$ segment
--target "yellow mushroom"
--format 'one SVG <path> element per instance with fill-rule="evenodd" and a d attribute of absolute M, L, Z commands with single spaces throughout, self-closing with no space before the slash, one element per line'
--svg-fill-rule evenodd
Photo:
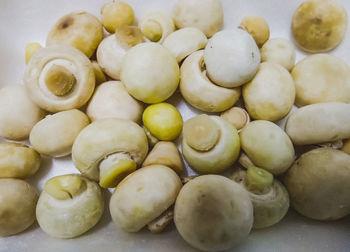
<path fill-rule="evenodd" d="M 264 18 L 263 18 L 259 16 L 247 16 L 242 19 L 239 28 L 246 30 L 247 32 L 251 34 L 260 49 L 269 38 L 270 34 L 270 30 L 268 25 Z"/>
<path fill-rule="evenodd" d="M 107 3 L 106 3 L 102 6 L 101 11 L 102 24 L 109 33 L 113 33 L 118 29 L 124 26 L 132 25 L 134 22 L 134 12 L 131 6 L 128 4 L 124 2 L 120 1 L 114 2 L 115 1 Z"/>

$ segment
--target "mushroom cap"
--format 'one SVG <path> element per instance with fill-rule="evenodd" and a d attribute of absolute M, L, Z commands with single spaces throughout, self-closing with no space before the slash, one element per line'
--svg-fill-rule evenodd
<path fill-rule="evenodd" d="M 270 30 L 268 25 L 265 19 L 259 16 L 247 16 L 242 19 L 239 28 L 246 30 L 249 34 L 251 34 L 259 48 L 263 46 L 265 42 L 269 39 L 270 34 Z"/>
<path fill-rule="evenodd" d="M 251 81 L 243 86 L 242 90 L 242 94 L 246 108 L 250 116 L 255 119 L 275 121 L 279 120 L 286 116 L 293 107 L 295 98 L 295 88 L 293 80 L 289 72 L 280 65 L 270 62 L 265 62 L 260 65 L 258 71 Z"/>
<path fill-rule="evenodd" d="M 144 107 L 142 103 L 130 96 L 125 87 L 120 81 L 110 81 L 103 83 L 97 87 L 87 107 L 86 112 L 89 117 L 92 121 L 98 120 L 106 118 L 116 118 L 127 119 L 133 121 L 137 123 L 140 122 L 142 114 Z"/>
<path fill-rule="evenodd" d="M 202 31 L 209 38 L 222 28 L 224 14 L 220 0 L 177 0 L 173 8 L 173 17 L 175 24 L 177 28 L 191 27 L 195 27 Z"/>
<path fill-rule="evenodd" d="M 129 120 L 114 118 L 96 120 L 86 127 L 80 132 L 73 145 L 72 152 L 72 160 L 77 169 L 85 176 L 96 181 L 99 181 L 99 162 L 109 155 L 116 153 L 124 153 L 129 154 L 134 161 L 139 165 L 142 163 L 148 152 L 148 141 L 143 129 L 137 124 Z"/>
<path fill-rule="evenodd" d="M 88 101 L 94 91 L 95 81 L 94 71 L 90 60 L 80 51 L 68 45 L 52 45 L 37 51 L 30 60 L 27 66 L 23 80 L 30 98 L 40 107 L 51 112 L 56 112 L 81 107 Z M 47 72 L 54 66 L 61 66 L 65 68 L 74 75 L 76 82 L 73 86 L 71 91 L 62 96 L 57 96 L 50 92 L 46 85 L 45 80 Z"/>
<path fill-rule="evenodd" d="M 78 135 L 80 131 L 90 123 L 89 118 L 84 113 L 76 109 L 63 111 L 52 115 L 47 116 L 36 124 L 31 131 L 29 139 L 31 144 L 35 150 L 42 154 L 55 157 L 65 156 L 71 153 L 73 143 L 75 139 Z"/>
<path fill-rule="evenodd" d="M 136 232 L 159 216 L 173 204 L 182 186 L 181 180 L 173 170 L 163 165 L 151 165 L 142 168 L 127 176 L 116 188 L 111 197 L 109 206 L 111 214 L 113 220 L 119 228 L 126 232 Z"/>
<path fill-rule="evenodd" d="M 257 166 L 267 170 L 274 175 L 278 175 L 284 173 L 293 163 L 295 154 L 293 145 L 287 134 L 278 126 L 270 121 L 260 120 L 249 122 L 240 132 L 241 147 L 252 162 Z"/>
<path fill-rule="evenodd" d="M 203 111 L 210 112 L 220 112 L 230 108 L 237 102 L 241 94 L 241 90 L 240 87 L 232 89 L 218 86 L 209 80 L 202 68 L 204 51 L 200 50 L 193 53 L 185 59 L 181 66 L 181 72 L 180 91 L 185 100 L 191 105 Z"/>
<path fill-rule="evenodd" d="M 250 122 L 250 117 L 247 111 L 244 109 L 240 107 L 231 107 L 231 108 L 227 110 L 220 114 L 220 116 L 228 122 L 238 130 L 238 132 L 246 125 Z"/>
<path fill-rule="evenodd" d="M 23 231 L 33 224 L 35 220 L 35 209 L 38 198 L 36 190 L 28 183 L 24 181 L 19 179 L 5 178 L 0 178 L 0 196 L 1 200 L 0 209 L 0 236 L 6 236 L 13 235 L 19 233 Z"/>
<path fill-rule="evenodd" d="M 350 155 L 338 150 L 330 148 L 318 148 L 305 153 L 296 161 L 286 174 L 284 181 L 291 198 L 291 204 L 295 210 L 306 217 L 318 220 L 336 220 L 350 214 L 350 185 L 349 181 L 350 173 Z"/>
<path fill-rule="evenodd" d="M 149 42 L 151 43 L 142 43 L 135 46 L 128 51 L 123 60 L 121 72 L 121 80 L 130 94 L 135 98 L 146 103 L 156 103 L 164 101 L 172 95 L 178 86 L 180 74 L 179 67 L 175 58 L 166 48 L 159 44 Z"/>
<path fill-rule="evenodd" d="M 38 170 L 40 166 L 41 159 L 39 153 L 33 149 L 21 144 L 16 143 L 12 143 L 0 142 L 0 178 L 26 178 L 31 176 L 35 174 Z"/>
<path fill-rule="evenodd" d="M 174 220 L 176 227 L 180 234 L 191 246 L 204 251 L 219 251 L 229 249 L 236 245 L 247 237 L 252 227 L 253 221 L 253 207 L 247 191 L 237 183 L 225 177 L 217 175 L 203 175 L 193 179 L 184 185 L 177 198 L 175 205 L 174 216 Z"/>
<path fill-rule="evenodd" d="M 118 2 L 112 1 L 114 2 L 108 2 L 103 5 L 101 9 L 101 21 L 106 30 L 110 33 L 115 33 L 116 29 L 120 28 L 124 26 L 131 25 L 134 23 L 134 18 L 135 20 L 133 8 L 127 3 L 122 1 L 116 1 Z"/>
<path fill-rule="evenodd" d="M 209 78 L 218 85 L 229 88 L 237 87 L 242 85 L 252 79 L 258 69 L 260 62 L 260 52 L 252 36 L 247 32 L 241 29 L 235 28 L 237 29 L 224 30 L 216 33 L 208 42 L 204 51 L 204 60 Z"/>
<path fill-rule="evenodd" d="M 99 220 L 103 213 L 104 209 L 104 201 L 102 192 L 99 186 L 94 182 L 78 174 L 62 175 L 68 177 L 78 177 L 85 185 L 84 190 L 79 194 L 67 199 L 57 199 L 44 189 L 40 195 L 36 209 L 36 216 L 41 229 L 45 232 L 54 237 L 63 238 L 72 238 L 78 236 L 92 228 Z"/>
<path fill-rule="evenodd" d="M 57 22 L 52 28 L 46 39 L 46 45 L 49 46 L 55 44 L 64 44 L 72 46 L 83 52 L 89 59 L 93 54 L 98 45 L 101 41 L 103 37 L 103 29 L 102 25 L 98 19 L 93 15 L 86 12 L 82 11 L 80 12 L 73 12 L 64 16 L 60 18 Z"/>
<path fill-rule="evenodd" d="M 36 104 L 31 101 L 27 94 L 25 86 L 20 85 L 14 86 L 7 86 L 0 89 L 0 135 L 8 139 L 15 140 L 22 140 L 28 138 L 31 130 L 34 125 L 45 116 L 45 112 L 41 109 Z"/>
<path fill-rule="evenodd" d="M 345 61 L 333 55 L 327 54 L 316 54 L 307 56 L 296 64 L 291 73 L 295 83 L 296 91 L 296 98 L 295 102 L 297 106 L 303 106 L 316 103 L 329 102 L 341 102 L 350 103 L 350 67 Z"/>

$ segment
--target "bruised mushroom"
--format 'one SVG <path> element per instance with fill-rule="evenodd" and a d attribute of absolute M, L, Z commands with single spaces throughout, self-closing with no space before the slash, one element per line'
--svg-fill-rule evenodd
<path fill-rule="evenodd" d="M 84 177 L 77 174 L 70 174 L 50 178 L 45 184 L 44 189 L 39 198 L 36 210 L 36 214 L 38 222 L 42 230 L 51 236 L 59 238 L 71 238 L 76 237 L 84 233 L 93 227 L 99 220 L 103 213 L 104 207 L 104 201 L 102 191 L 96 183 Z"/>
<path fill-rule="evenodd" d="M 73 145 L 72 152 L 72 160 L 77 169 L 85 176 L 93 180 L 98 181 L 102 187 L 106 188 L 115 187 L 122 179 L 135 170 L 137 166 L 141 164 L 146 156 L 148 151 L 148 145 L 147 138 L 142 128 L 137 124 L 129 120 L 113 118 L 96 120 L 86 127 L 80 132 Z"/>

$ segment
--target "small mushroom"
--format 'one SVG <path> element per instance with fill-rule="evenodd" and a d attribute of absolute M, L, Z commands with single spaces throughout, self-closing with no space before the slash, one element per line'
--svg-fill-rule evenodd
<path fill-rule="evenodd" d="M 246 125 L 250 122 L 250 117 L 246 110 L 242 108 L 238 107 L 233 107 L 228 110 L 224 111 L 220 116 L 228 122 L 238 130 L 238 132 Z"/>
<path fill-rule="evenodd" d="M 38 198 L 36 190 L 28 183 L 24 181 L 19 179 L 5 178 L 0 178 L 0 197 L 1 201 L 0 208 L 0 236 L 8 236 L 13 235 L 19 233 L 23 231 L 33 224 L 35 220 L 35 209 Z"/>
<path fill-rule="evenodd" d="M 93 93 L 95 85 L 95 77 L 92 65 L 89 59 L 80 51 L 68 45 L 53 45 L 39 50 L 32 58 L 27 66 L 23 80 L 28 92 L 29 97 L 40 107 L 50 112 L 57 112 L 81 107 L 86 103 Z"/>
<path fill-rule="evenodd" d="M 160 11 L 151 11 L 147 13 L 140 19 L 139 23 L 139 27 L 146 39 L 152 42 L 156 42 L 161 44 L 169 34 L 170 34 L 175 30 L 175 26 L 174 25 L 173 20 L 170 15 L 164 12 Z"/>
<path fill-rule="evenodd" d="M 102 215 L 104 210 L 104 201 L 102 191 L 96 183 L 84 177 L 77 174 L 69 174 L 50 178 L 45 184 L 44 189 L 39 198 L 36 209 L 36 216 L 39 224 L 42 230 L 51 236 L 59 238 L 74 238 L 84 233 L 93 227 L 98 222 Z"/>
<path fill-rule="evenodd" d="M 121 1 L 113 2 L 115 1 L 107 3 L 106 3 L 102 6 L 101 11 L 101 21 L 106 30 L 110 33 L 113 33 L 118 29 L 124 26 L 126 26 L 133 25 L 134 21 L 134 13 L 133 9 L 128 3 Z"/>
<path fill-rule="evenodd" d="M 75 166 L 82 174 L 92 180 L 99 181 L 100 185 L 105 188 L 115 187 L 122 179 L 135 170 L 137 166 L 141 164 L 146 156 L 148 151 L 148 145 L 147 138 L 142 128 L 137 124 L 129 120 L 114 118 L 96 120 L 86 127 L 80 132 L 73 145 L 72 152 L 72 159 Z"/>
<path fill-rule="evenodd" d="M 182 149 L 183 156 L 190 166 L 190 167 L 200 173 L 219 173 L 230 167 L 236 160 L 239 154 L 240 148 L 240 140 L 237 131 L 234 127 L 219 116 L 210 116 L 203 114 L 194 117 L 186 121 L 183 128 Z"/>
<path fill-rule="evenodd" d="M 341 150 L 346 153 L 350 155 L 350 138 L 349 138 L 345 140 L 344 141 L 343 145 L 341 149 Z"/>
<path fill-rule="evenodd" d="M 86 112 L 90 119 L 93 121 L 106 118 L 118 118 L 131 120 L 137 123 L 140 122 L 144 106 L 138 101 L 129 95 L 124 85 L 119 81 L 109 81 L 104 83 L 97 87 L 87 107 Z"/>
<path fill-rule="evenodd" d="M 204 52 L 201 50 L 193 53 L 185 59 L 181 66 L 181 72 L 180 91 L 184 99 L 191 105 L 205 112 L 220 112 L 228 109 L 234 105 L 238 100 L 241 94 L 241 90 L 240 87 L 231 89 L 215 85 L 211 80 L 207 77 L 203 58 Z"/>
<path fill-rule="evenodd" d="M 177 230 L 185 241 L 195 248 L 204 251 L 220 251 L 227 250 L 237 245 L 245 239 L 246 239 L 252 227 L 253 221 L 253 207 L 248 192 L 237 183 L 225 177 L 217 175 L 204 175 L 193 179 L 184 185 L 177 198 L 174 211 L 174 220 Z"/>
<path fill-rule="evenodd" d="M 20 85 L 14 86 L 7 86 L 0 89 L 0 136 L 8 139 L 15 140 L 24 140 L 28 137 L 33 126 L 45 116 L 45 112 L 41 109 L 34 103 L 30 99 L 27 94 L 25 86 Z"/>
<path fill-rule="evenodd" d="M 263 18 L 259 16 L 247 16 L 242 19 L 239 28 L 246 30 L 249 34 L 251 34 L 260 49 L 269 38 L 270 34 L 270 30 L 268 25 L 264 18 Z"/>
<path fill-rule="evenodd" d="M 220 0 L 177 0 L 173 8 L 173 17 L 175 24 L 177 28 L 192 27 L 198 28 L 200 30 L 208 37 L 210 37 L 216 33 L 222 27 L 224 15 L 222 5 Z"/>
<path fill-rule="evenodd" d="M 46 39 L 46 46 L 57 44 L 63 44 L 72 46 L 76 48 L 85 54 L 89 58 L 92 56 L 103 37 L 103 29 L 102 25 L 98 19 L 93 15 L 86 12 L 83 11 L 79 12 L 73 12 L 60 18 L 57 22 L 52 28 Z"/>
<path fill-rule="evenodd" d="M 10 143 L 0 142 L 0 178 L 26 178 L 31 176 L 35 174 L 38 170 L 40 166 L 41 159 L 39 153 L 34 150 L 35 149 L 30 148 L 25 145 L 17 143 Z"/>
<path fill-rule="evenodd" d="M 252 36 L 247 32 L 241 29 L 235 28 L 237 29 L 226 30 L 218 32 L 208 41 L 204 51 L 204 60 L 209 78 L 218 85 L 229 88 L 232 88 L 240 86 L 252 79 L 257 71 L 260 63 L 260 52 Z"/>
<path fill-rule="evenodd" d="M 176 146 L 173 142 L 161 141 L 157 143 L 156 143 L 152 150 L 148 155 L 144 161 L 142 165 L 143 167 L 155 164 L 163 165 L 168 167 L 172 169 L 177 173 L 180 174 L 183 172 L 184 168 L 179 152 Z"/>
<path fill-rule="evenodd" d="M 181 180 L 173 170 L 163 165 L 151 165 L 140 169 L 126 177 L 116 188 L 111 197 L 109 206 L 112 219 L 117 226 L 126 232 L 137 232 L 148 224 L 152 224 L 154 220 L 163 214 L 170 206 L 174 204 L 176 198 L 182 186 Z"/>
<path fill-rule="evenodd" d="M 142 43 L 135 46 L 128 51 L 123 60 L 121 72 L 121 80 L 130 94 L 135 98 L 146 103 L 158 103 L 163 101 L 170 97 L 174 93 L 178 86 L 180 74 L 179 67 L 175 58 L 166 48 L 159 44 L 150 42 L 151 43 Z"/>
<path fill-rule="evenodd" d="M 34 126 L 30 134 L 29 140 L 34 149 L 40 153 L 46 155 L 54 157 L 58 157 L 67 155 L 71 153 L 73 143 L 75 139 L 78 135 L 80 131 L 90 123 L 89 119 L 84 113 L 76 109 L 64 111 L 51 115 L 47 116 L 36 124 Z"/>
<path fill-rule="evenodd" d="M 42 48 L 42 46 L 37 42 L 31 42 L 26 45 L 25 52 L 25 63 L 28 64 L 28 63 L 31 58 L 38 50 Z"/>

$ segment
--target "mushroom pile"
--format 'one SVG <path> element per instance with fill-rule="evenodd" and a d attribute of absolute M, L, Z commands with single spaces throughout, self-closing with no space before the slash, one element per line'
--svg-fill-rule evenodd
<path fill-rule="evenodd" d="M 43 231 L 51 236 L 59 238 L 75 238 L 93 228 L 99 221 L 105 210 L 105 190 L 113 191 L 108 205 L 110 218 L 121 231 L 133 233 L 148 228 L 153 234 L 175 227 L 182 238 L 191 246 L 202 251 L 221 251 L 229 249 L 245 241 L 252 229 L 268 228 L 280 222 L 286 215 L 290 206 L 302 215 L 314 220 L 336 220 L 350 214 L 350 68 L 346 62 L 334 55 L 325 53 L 340 44 L 345 34 L 347 22 L 346 11 L 336 0 L 305 0 L 295 11 L 291 24 L 294 41 L 300 49 L 313 53 L 295 64 L 296 52 L 293 42 L 285 38 L 270 38 L 270 27 L 263 17 L 253 15 L 244 17 L 236 28 L 222 30 L 224 14 L 223 6 L 220 0 L 176 0 L 171 13 L 151 9 L 137 21 L 132 6 L 120 1 L 107 3 L 101 7 L 101 20 L 86 11 L 74 12 L 60 18 L 48 34 L 44 48 L 37 42 L 27 43 L 25 55 L 26 68 L 22 85 L 0 88 L 0 136 L 5 140 L 0 143 L 0 236 L 7 236 L 23 232 L 36 220 Z M 41 156 L 56 158 L 70 155 L 76 172 L 49 178 L 39 196 L 34 187 L 22 179 L 34 176 L 40 168 Z M 193 111 L 197 115 L 185 120 L 181 106 Z M 29 145 L 17 142 L 29 139 Z M 286 121 L 285 128 L 281 126 L 281 120 Z"/>

